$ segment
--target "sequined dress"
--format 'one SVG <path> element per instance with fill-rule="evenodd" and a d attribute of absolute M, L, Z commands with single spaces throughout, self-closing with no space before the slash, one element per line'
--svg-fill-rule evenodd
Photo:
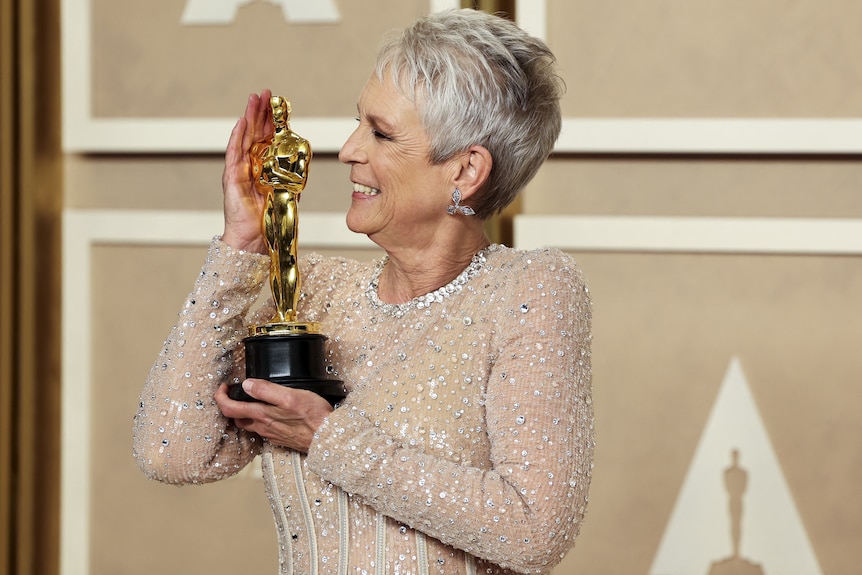
<path fill-rule="evenodd" d="M 307 455 L 275 446 L 233 426 L 219 411 L 211 396 L 222 381 L 241 381 L 244 368 L 241 342 L 250 324 L 272 316 L 271 304 L 250 312 L 268 278 L 269 258 L 234 250 L 215 237 L 195 286 L 146 381 L 134 427 L 134 452 L 138 465 L 152 479 L 179 484 L 212 482 L 236 473 L 260 453 L 265 485 L 277 528 L 281 574 L 349 574 L 353 575 L 547 573 L 573 545 L 585 513 L 593 456 L 590 350 L 591 307 L 588 290 L 574 260 L 557 250 L 520 251 L 494 245 L 479 254 L 459 278 L 435 292 L 402 305 L 383 304 L 376 296 L 376 280 L 386 260 L 371 263 L 309 255 L 301 260 L 302 293 L 298 307 L 304 321 L 320 321 L 327 340 L 327 368 L 347 383 L 350 393 L 319 429 Z"/>

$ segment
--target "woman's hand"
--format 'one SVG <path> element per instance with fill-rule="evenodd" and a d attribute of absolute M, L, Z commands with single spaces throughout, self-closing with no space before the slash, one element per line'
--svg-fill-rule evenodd
<path fill-rule="evenodd" d="M 215 399 L 225 417 L 233 418 L 238 428 L 258 434 L 274 444 L 301 452 L 307 452 L 316 431 L 326 417 L 333 411 L 329 402 L 314 392 L 286 387 L 261 379 L 247 379 L 242 384 L 245 391 L 260 402 L 234 401 L 227 396 L 227 385 L 223 384 L 216 392 Z"/>
<path fill-rule="evenodd" d="M 225 164 L 222 179 L 224 198 L 224 220 L 225 224 L 222 240 L 234 248 L 259 253 L 267 253 L 266 243 L 261 231 L 261 219 L 266 197 L 255 190 L 252 174 L 251 149 L 253 144 L 273 134 L 274 128 L 271 121 L 270 90 L 264 89 L 260 95 L 254 94 L 249 96 L 244 116 L 237 121 L 231 133 L 225 155 Z"/>

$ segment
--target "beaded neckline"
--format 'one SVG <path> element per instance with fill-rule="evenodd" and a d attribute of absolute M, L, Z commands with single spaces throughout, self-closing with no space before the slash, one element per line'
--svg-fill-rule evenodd
<path fill-rule="evenodd" d="M 389 260 L 388 255 L 381 259 L 376 265 L 366 291 L 367 296 L 372 308 L 379 310 L 385 315 L 399 318 L 412 309 L 422 309 L 441 302 L 445 299 L 460 292 L 465 284 L 479 273 L 487 261 L 487 256 L 503 247 L 499 244 L 491 244 L 473 256 L 470 264 L 455 278 L 447 284 L 427 294 L 416 297 L 409 301 L 401 303 L 385 303 L 380 300 L 378 294 L 379 279 L 384 267 Z"/>

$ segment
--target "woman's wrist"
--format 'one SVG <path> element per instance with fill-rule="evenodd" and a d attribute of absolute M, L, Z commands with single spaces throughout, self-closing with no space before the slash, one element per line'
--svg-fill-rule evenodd
<path fill-rule="evenodd" d="M 260 235 L 252 239 L 248 238 L 244 238 L 231 232 L 231 230 L 226 227 L 224 231 L 221 235 L 221 240 L 226 244 L 235 250 L 244 251 L 252 253 L 265 254 L 267 253 L 266 245 L 263 239 Z"/>

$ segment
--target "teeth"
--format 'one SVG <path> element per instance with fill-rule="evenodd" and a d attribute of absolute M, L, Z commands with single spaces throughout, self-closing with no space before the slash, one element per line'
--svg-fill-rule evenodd
<path fill-rule="evenodd" d="M 372 187 L 357 183 L 353 183 L 354 192 L 361 193 L 365 195 L 376 195 L 380 193 L 379 189 L 372 188 Z"/>

